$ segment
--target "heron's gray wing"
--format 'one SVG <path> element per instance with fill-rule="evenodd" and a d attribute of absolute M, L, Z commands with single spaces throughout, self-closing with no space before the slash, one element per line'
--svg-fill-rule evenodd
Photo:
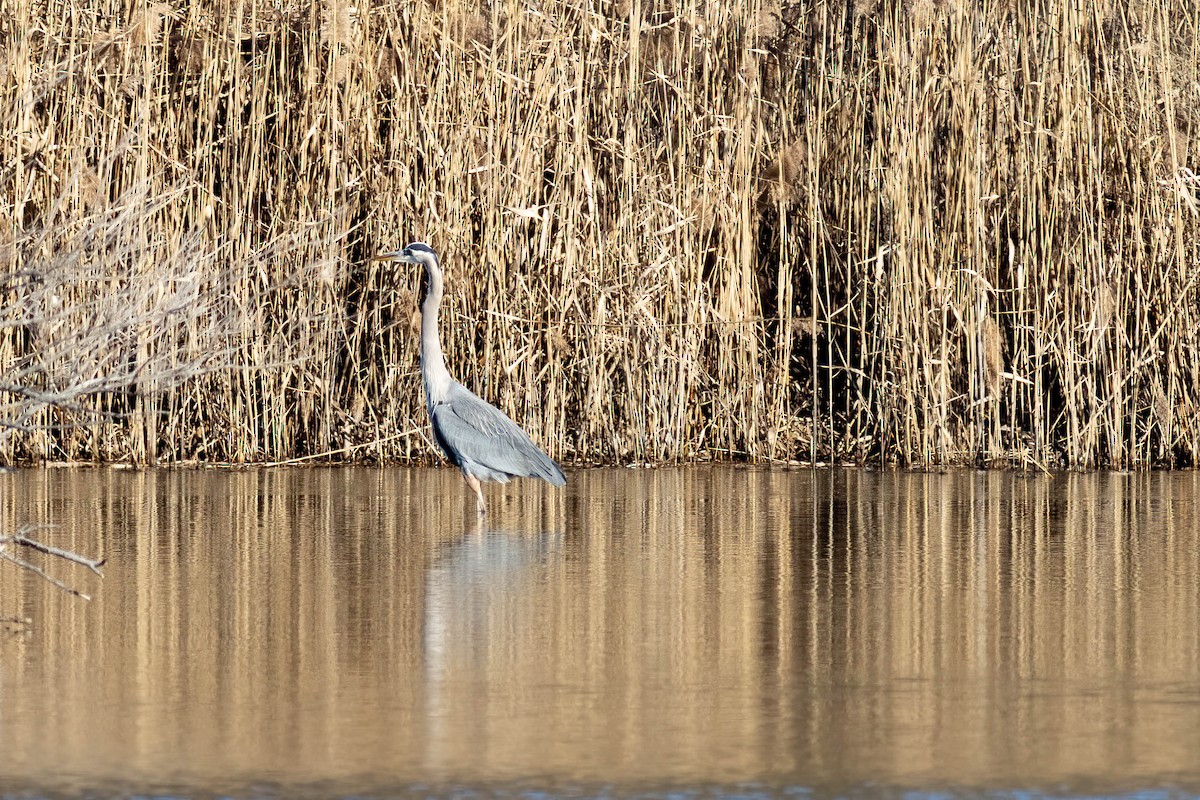
<path fill-rule="evenodd" d="M 431 413 L 432 423 L 442 445 L 450 450 L 461 467 L 466 470 L 471 463 L 510 476 L 541 478 L 557 486 L 565 484 L 565 478 L 559 466 L 536 446 L 522 430 L 506 415 L 458 383 L 451 386 L 445 401 L 435 405 Z"/>

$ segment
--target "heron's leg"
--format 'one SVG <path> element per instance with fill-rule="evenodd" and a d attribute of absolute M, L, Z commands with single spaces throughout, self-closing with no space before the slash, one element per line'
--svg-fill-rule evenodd
<path fill-rule="evenodd" d="M 486 504 L 479 479 L 474 476 L 464 472 L 464 477 L 468 485 L 476 495 L 477 503 L 477 510 L 479 515 L 482 516 L 486 514 Z"/>

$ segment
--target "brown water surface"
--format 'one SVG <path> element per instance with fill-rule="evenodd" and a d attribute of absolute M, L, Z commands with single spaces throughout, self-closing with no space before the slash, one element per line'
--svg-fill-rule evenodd
<path fill-rule="evenodd" d="M 1200 474 L 1036 476 L 995 472 L 776 471 L 715 468 L 575 471 L 563 491 L 527 481 L 490 489 L 492 515 L 478 527 L 465 486 L 451 470 L 345 468 L 247 471 L 44 470 L 0 475 L 0 531 L 37 521 L 60 526 L 38 534 L 48 542 L 109 558 L 104 580 L 56 563 L 47 569 L 95 597 L 85 603 L 0 563 L 0 616 L 29 617 L 30 625 L 0 624 L 0 795 L 170 793 L 242 796 L 548 794 L 566 795 L 996 792 L 1119 793 L 1151 788 L 1200 789 Z"/>

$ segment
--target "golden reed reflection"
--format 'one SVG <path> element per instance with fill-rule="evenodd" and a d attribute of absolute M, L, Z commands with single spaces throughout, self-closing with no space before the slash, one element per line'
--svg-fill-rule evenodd
<path fill-rule="evenodd" d="M 1119 788 L 1173 781 L 1200 785 L 1194 753 L 1200 752 L 1200 478 L 1196 473 L 1033 476 L 995 472 L 771 471 L 715 467 L 637 471 L 613 469 L 577 471 L 564 491 L 529 482 L 491 489 L 491 516 L 481 526 L 454 471 L 362 468 L 244 471 L 47 470 L 0 475 L 0 529 L 30 521 L 59 523 L 44 539 L 110 560 L 103 582 L 53 564 L 54 573 L 96 594 L 87 604 L 0 565 L 0 614 L 31 617 L 29 633 L 0 632 L 0 786 L 161 784 L 208 789 L 262 782 L 342 785 L 367 792 L 412 782 L 540 780 L 614 785 L 763 781 L 769 784 Z"/>

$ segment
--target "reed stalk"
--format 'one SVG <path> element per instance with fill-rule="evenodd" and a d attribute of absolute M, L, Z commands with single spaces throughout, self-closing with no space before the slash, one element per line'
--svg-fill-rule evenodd
<path fill-rule="evenodd" d="M 558 458 L 578 464 L 728 459 L 1110 467 L 1195 465 L 1200 444 L 1200 8 L 1194 0 L 1011 0 L 824 3 L 735 0 L 725 3 L 422 0 L 373 6 L 205 0 L 188 4 L 134 0 L 0 0 L 0 420 L 0 461 L 274 462 L 331 452 L 373 461 L 430 460 L 412 324 L 419 276 L 370 262 L 369 255 L 420 238 L 437 247 L 449 274 L 442 337 L 455 376 L 515 417 Z"/>

